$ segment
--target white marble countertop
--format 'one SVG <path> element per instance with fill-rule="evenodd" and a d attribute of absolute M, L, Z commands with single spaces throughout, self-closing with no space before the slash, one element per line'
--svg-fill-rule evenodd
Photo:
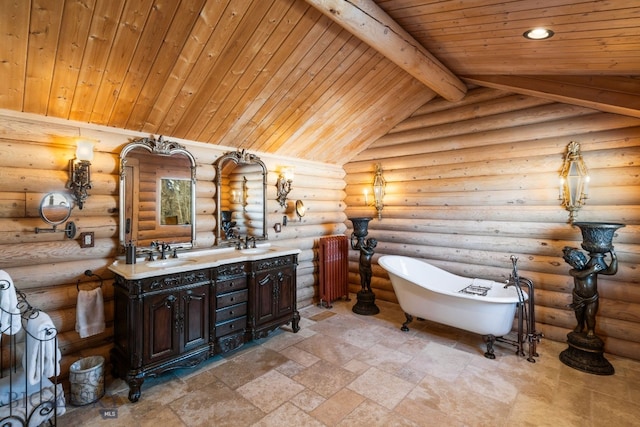
<path fill-rule="evenodd" d="M 169 258 L 162 260 L 148 261 L 138 256 L 136 264 L 126 264 L 124 258 L 118 259 L 107 268 L 128 280 L 134 280 L 181 272 L 215 267 L 220 265 L 238 262 L 257 260 L 292 254 L 299 254 L 301 249 L 285 248 L 268 244 L 260 244 L 255 248 L 242 249 L 238 250 L 232 247 L 200 249 L 193 249 L 187 252 L 178 253 L 178 258 Z"/>

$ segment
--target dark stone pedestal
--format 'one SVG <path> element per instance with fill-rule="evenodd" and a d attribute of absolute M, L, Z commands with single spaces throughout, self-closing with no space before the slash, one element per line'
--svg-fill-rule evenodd
<path fill-rule="evenodd" d="M 357 293 L 357 303 L 353 306 L 352 311 L 357 314 L 364 315 L 373 315 L 378 314 L 380 310 L 375 304 L 375 294 L 371 291 L 362 290 Z"/>
<path fill-rule="evenodd" d="M 615 371 L 613 367 L 603 354 L 604 350 L 604 343 L 598 336 L 589 337 L 584 333 L 571 332 L 567 335 L 569 347 L 560 354 L 560 360 L 566 365 L 581 371 L 598 375 L 613 375 Z"/>

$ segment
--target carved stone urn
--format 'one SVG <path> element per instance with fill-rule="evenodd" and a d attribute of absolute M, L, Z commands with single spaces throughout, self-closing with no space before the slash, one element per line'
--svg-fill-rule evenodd
<path fill-rule="evenodd" d="M 365 239 L 368 234 L 368 223 L 373 219 L 369 217 L 359 217 L 348 219 L 352 222 L 354 230 L 351 235 L 351 249 L 360 251 L 359 264 L 359 270 L 361 282 L 361 289 L 357 294 L 357 302 L 352 309 L 353 313 L 364 315 L 374 315 L 379 313 L 379 309 L 375 304 L 375 295 L 371 289 L 371 282 L 372 272 L 371 261 L 374 253 L 374 249 L 377 244 L 376 238 Z"/>
<path fill-rule="evenodd" d="M 560 360 L 565 364 L 573 368 L 589 373 L 601 375 L 612 375 L 615 371 L 612 365 L 604 356 L 604 342 L 595 333 L 596 314 L 598 309 L 599 299 L 597 288 L 597 275 L 613 275 L 617 273 L 618 264 L 613 245 L 613 238 L 616 230 L 625 225 L 616 223 L 576 222 L 572 225 L 579 227 L 583 236 L 582 248 L 588 251 L 590 257 L 588 261 L 585 255 L 576 248 L 565 247 L 563 251 L 565 261 L 573 267 L 568 273 L 574 278 L 573 302 L 568 306 L 574 310 L 577 322 L 576 328 L 567 335 L 569 347 L 560 354 Z M 612 257 L 608 266 L 605 257 L 608 253 Z"/>

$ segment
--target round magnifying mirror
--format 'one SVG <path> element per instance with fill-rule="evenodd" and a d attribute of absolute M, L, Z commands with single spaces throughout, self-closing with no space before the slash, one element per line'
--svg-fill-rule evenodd
<path fill-rule="evenodd" d="M 52 225 L 58 225 L 66 221 L 70 217 L 72 208 L 71 204 L 66 196 L 62 193 L 52 193 L 45 195 L 40 204 L 40 217 L 46 222 Z"/>
<path fill-rule="evenodd" d="M 301 218 L 305 215 L 306 209 L 302 201 L 303 200 L 297 200 L 295 204 L 295 206 L 296 214 L 297 214 L 299 218 Z"/>

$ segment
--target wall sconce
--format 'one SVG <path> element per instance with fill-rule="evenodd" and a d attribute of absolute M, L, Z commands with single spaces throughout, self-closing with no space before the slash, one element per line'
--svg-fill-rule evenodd
<path fill-rule="evenodd" d="M 376 166 L 376 171 L 373 183 L 374 206 L 378 214 L 378 219 L 381 220 L 381 213 L 383 209 L 383 199 L 385 194 L 385 190 L 386 182 L 382 174 L 382 169 L 379 163 Z M 365 200 L 366 198 L 366 192 L 365 194 Z"/>
<path fill-rule="evenodd" d="M 568 223 L 573 223 L 577 215 L 578 210 L 584 205 L 587 198 L 589 180 L 588 171 L 580 152 L 580 147 L 579 143 L 572 141 L 568 146 L 560 176 L 559 200 L 561 200 L 563 207 L 570 212 Z"/>
<path fill-rule="evenodd" d="M 75 159 L 69 159 L 69 181 L 66 188 L 70 188 L 80 210 L 82 208 L 88 196 L 87 190 L 92 188 L 90 173 L 91 160 L 93 160 L 93 152 L 94 142 L 86 140 L 78 140 Z"/>
<path fill-rule="evenodd" d="M 282 207 L 286 207 L 287 195 L 291 191 L 292 187 L 293 173 L 293 168 L 289 167 L 283 167 L 280 172 L 276 185 L 277 189 L 277 200 Z"/>

